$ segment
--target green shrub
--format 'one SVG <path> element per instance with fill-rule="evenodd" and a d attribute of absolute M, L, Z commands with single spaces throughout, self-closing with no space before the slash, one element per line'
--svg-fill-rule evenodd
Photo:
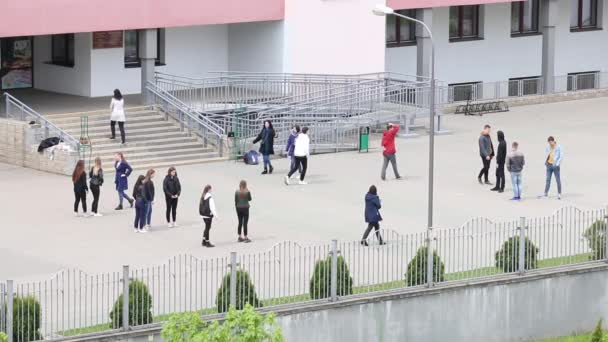
<path fill-rule="evenodd" d="M 584 238 L 587 240 L 589 247 L 592 251 L 590 258 L 592 260 L 600 260 L 606 257 L 606 226 L 606 222 L 603 220 L 596 220 L 591 226 L 587 228 L 583 234 Z"/>
<path fill-rule="evenodd" d="M 495 255 L 495 266 L 507 273 L 517 271 L 519 267 L 519 245 L 520 239 L 518 236 L 514 236 L 505 241 L 502 247 Z M 530 269 L 534 269 L 538 267 L 538 262 L 537 257 L 539 250 L 533 243 L 533 242 L 526 237 L 525 239 L 524 262 L 524 267 L 526 270 Z"/>
<path fill-rule="evenodd" d="M 254 285 L 248 273 L 242 270 L 237 270 L 236 275 L 237 280 L 236 283 L 236 310 L 242 310 L 247 303 L 255 307 L 261 307 L 262 303 L 258 298 Z M 228 272 L 223 279 L 222 284 L 218 290 L 216 305 L 217 303 L 218 312 L 227 312 L 230 306 L 230 290 L 231 272 Z"/>
<path fill-rule="evenodd" d="M 427 283 L 427 268 L 428 248 L 424 246 L 418 249 L 416 254 L 408 264 L 405 276 L 406 278 L 406 286 L 413 286 L 425 284 Z M 433 281 L 437 282 L 441 282 L 445 280 L 445 268 L 444 264 L 436 251 L 433 251 Z"/>
<path fill-rule="evenodd" d="M 602 342 L 604 341 L 602 327 L 602 319 L 600 319 L 596 326 L 596 327 L 593 332 L 591 338 L 591 342 Z"/>
<path fill-rule="evenodd" d="M 209 324 L 205 324 L 198 313 L 173 314 L 164 325 L 161 334 L 164 340 L 168 342 L 284 342 L 285 340 L 280 327 L 276 321 L 274 313 L 263 315 L 255 311 L 251 305 L 245 304 L 244 309 L 239 311 L 232 307 L 229 310 L 223 323 L 214 321 Z"/>
<path fill-rule="evenodd" d="M 25 342 L 41 340 L 42 336 L 40 332 L 41 318 L 41 306 L 37 299 L 33 296 L 15 296 L 13 299 L 13 341 Z M 6 305 L 4 309 L 6 313 Z M 7 339 L 9 338 L 5 335 Z"/>
<path fill-rule="evenodd" d="M 318 299 L 329 298 L 331 295 L 331 269 L 332 257 L 328 256 L 327 258 L 316 262 L 313 275 L 310 281 L 310 296 L 314 299 Z M 348 266 L 345 260 L 342 256 L 337 256 L 337 295 L 342 296 L 349 295 L 353 293 L 352 285 L 353 281 L 349 271 Z"/>
<path fill-rule="evenodd" d="M 147 285 L 141 281 L 137 280 L 131 280 L 129 284 L 129 326 L 135 326 L 153 323 L 152 302 L 152 298 L 149 292 Z M 123 300 L 123 294 L 121 294 L 114 304 L 111 313 L 110 311 L 111 328 L 119 328 L 123 326 L 122 314 Z"/>
<path fill-rule="evenodd" d="M 0 332 L 0 342 L 8 342 L 8 338 L 6 334 L 4 332 Z"/>

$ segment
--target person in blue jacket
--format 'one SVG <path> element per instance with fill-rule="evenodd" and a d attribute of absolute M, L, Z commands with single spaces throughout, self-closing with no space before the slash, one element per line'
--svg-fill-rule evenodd
<path fill-rule="evenodd" d="M 300 128 L 297 124 L 292 129 L 286 145 L 286 149 L 285 150 L 290 161 L 290 170 L 294 168 L 295 160 L 294 154 L 295 146 L 295 141 L 300 132 Z M 302 171 L 302 167 L 300 164 L 298 172 L 301 173 Z M 295 173 L 292 177 L 296 177 Z"/>
<path fill-rule="evenodd" d="M 373 227 L 374 229 L 380 245 L 384 245 L 380 232 L 380 221 L 383 221 L 379 211 L 381 207 L 381 203 L 378 195 L 377 194 L 377 189 L 375 185 L 371 185 L 369 190 L 365 197 L 365 221 L 368 225 L 367 229 L 366 229 L 362 238 L 361 243 L 364 246 L 368 246 L 367 239 L 368 237 Z"/>
<path fill-rule="evenodd" d="M 261 174 L 272 174 L 274 168 L 273 167 L 270 160 L 270 155 L 274 155 L 274 139 L 276 135 L 275 131 L 270 120 L 266 120 L 262 129 L 256 138 L 254 139 L 253 144 L 257 144 L 256 143 L 261 141 L 259 151 L 263 157 L 264 166 L 264 170 Z"/>
<path fill-rule="evenodd" d="M 119 204 L 114 210 L 123 210 L 123 199 L 127 199 L 132 209 L 134 202 L 134 200 L 125 192 L 128 188 L 128 177 L 131 173 L 132 169 L 125 159 L 123 153 L 119 152 L 115 154 L 115 171 L 116 169 L 115 177 L 116 191 L 117 189 L 119 200 Z"/>

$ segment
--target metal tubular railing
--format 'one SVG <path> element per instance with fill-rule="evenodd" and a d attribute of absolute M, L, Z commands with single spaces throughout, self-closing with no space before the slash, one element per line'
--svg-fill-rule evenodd
<path fill-rule="evenodd" d="M 42 126 L 43 130 L 42 140 L 51 137 L 57 137 L 62 141 L 67 144 L 75 151 L 79 151 L 79 141 L 74 137 L 49 121 L 41 114 L 37 112 L 13 96 L 8 93 L 4 93 L 7 118 L 22 121 L 33 121 Z"/>

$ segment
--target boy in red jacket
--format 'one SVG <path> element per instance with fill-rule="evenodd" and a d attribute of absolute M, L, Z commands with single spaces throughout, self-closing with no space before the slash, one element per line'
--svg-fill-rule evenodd
<path fill-rule="evenodd" d="M 382 180 L 386 180 L 386 170 L 390 160 L 396 179 L 402 179 L 397 169 L 396 159 L 396 155 L 395 138 L 400 128 L 398 124 L 389 123 L 387 126 L 387 130 L 383 133 L 382 141 L 381 143 L 384 149 L 383 154 L 384 160 L 382 168 L 381 177 Z"/>

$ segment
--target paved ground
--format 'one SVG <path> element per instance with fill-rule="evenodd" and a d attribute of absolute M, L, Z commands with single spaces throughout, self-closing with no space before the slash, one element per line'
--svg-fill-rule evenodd
<path fill-rule="evenodd" d="M 100 218 L 77 218 L 72 215 L 73 191 L 68 178 L 0 164 L 0 186 L 3 194 L 0 233 L 0 278 L 39 279 L 66 267 L 77 267 L 87 272 L 118 271 L 123 264 L 152 265 L 160 263 L 177 254 L 188 253 L 198 257 L 223 256 L 234 250 L 241 252 L 265 250 L 281 240 L 293 240 L 305 245 L 334 238 L 356 241 L 365 227 L 363 220 L 363 197 L 370 184 L 377 184 L 383 204 L 384 225 L 403 233 L 424 231 L 426 225 L 428 140 L 426 135 L 413 139 L 398 140 L 398 163 L 405 180 L 382 182 L 379 178 L 381 160 L 377 139 L 369 153 L 347 153 L 313 156 L 310 161 L 309 186 L 286 186 L 281 182 L 287 166 L 285 159 L 275 160 L 275 175 L 260 176 L 260 168 L 230 162 L 182 167 L 178 171 L 184 190 L 178 209 L 180 228 L 168 231 L 164 221 L 164 198 L 158 198 L 153 215 L 153 231 L 149 234 L 135 234 L 132 230 L 133 211 L 114 212 L 116 197 L 111 180 L 102 189 L 101 211 L 107 216 Z M 495 219 L 548 215 L 563 206 L 574 205 L 583 208 L 598 208 L 606 204 L 605 193 L 608 183 L 604 173 L 608 166 L 602 148 L 608 118 L 605 114 L 608 98 L 513 108 L 511 112 L 474 117 L 452 116 L 444 119 L 444 125 L 454 133 L 436 138 L 435 224 L 439 227 L 459 226 L 471 217 L 484 216 Z M 481 165 L 476 145 L 479 132 L 485 122 L 504 131 L 508 141 L 518 140 L 527 160 L 524 176 L 524 200 L 519 203 L 509 202 L 511 181 L 507 180 L 507 192 L 500 195 L 477 183 L 476 175 Z M 548 135 L 554 135 L 564 148 L 565 156 L 562 172 L 564 199 L 537 200 L 544 186 L 543 153 Z M 240 179 L 248 179 L 254 200 L 251 209 L 250 236 L 255 242 L 247 245 L 236 243 L 236 217 L 233 207 L 233 193 Z M 217 249 L 201 248 L 202 221 L 197 214 L 198 199 L 203 186 L 208 183 L 213 185 L 220 217 L 213 225 L 212 239 Z M 158 194 L 165 170 L 159 170 L 156 182 Z"/>

